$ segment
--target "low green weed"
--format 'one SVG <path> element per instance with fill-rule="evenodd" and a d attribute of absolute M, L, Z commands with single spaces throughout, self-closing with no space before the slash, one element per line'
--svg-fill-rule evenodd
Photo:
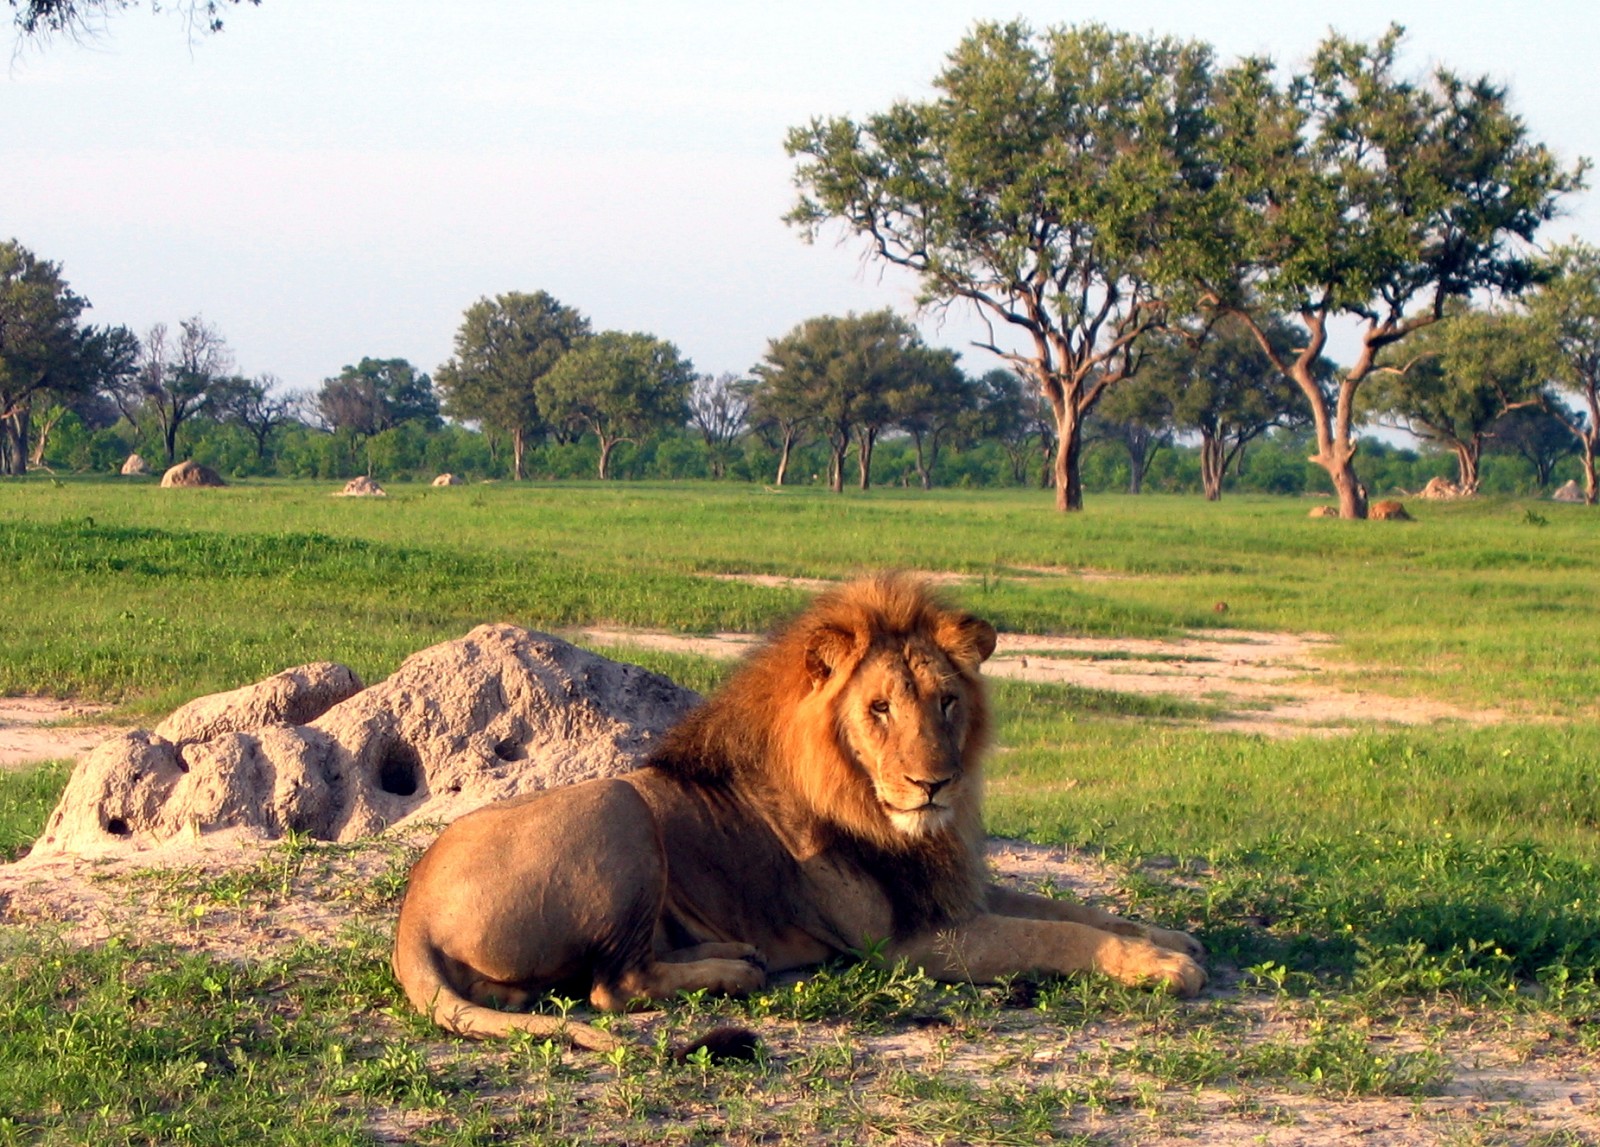
<path fill-rule="evenodd" d="M 0 769 L 0 863 L 10 862 L 24 854 L 43 829 L 49 814 L 57 803 L 70 772 L 71 762 L 51 760 L 25 769 L 9 770 Z"/>

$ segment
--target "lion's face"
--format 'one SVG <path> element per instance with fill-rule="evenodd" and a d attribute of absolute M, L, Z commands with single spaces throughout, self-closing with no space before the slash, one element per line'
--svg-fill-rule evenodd
<path fill-rule="evenodd" d="M 893 826 L 906 835 L 916 837 L 951 826 L 960 802 L 967 798 L 966 749 L 976 714 L 970 685 L 936 643 L 915 636 L 900 645 L 870 649 L 838 697 L 836 710 L 841 738 L 855 762 L 866 772 L 877 800 Z"/>
<path fill-rule="evenodd" d="M 935 613 L 914 629 L 885 632 L 869 627 L 823 627 L 812 634 L 805 653 L 815 695 L 830 713 L 845 771 L 834 779 L 850 788 L 866 780 L 866 793 L 893 831 L 912 839 L 955 827 L 963 811 L 977 808 L 979 778 L 976 772 L 986 720 L 977 666 L 995 649 L 993 627 L 966 613 Z"/>

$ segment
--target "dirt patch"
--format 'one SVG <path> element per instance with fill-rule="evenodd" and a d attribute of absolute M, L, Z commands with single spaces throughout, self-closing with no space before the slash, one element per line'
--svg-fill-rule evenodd
<path fill-rule="evenodd" d="M 1504 719 L 1504 713 L 1491 709 L 1465 709 L 1437 701 L 1339 689 L 1313 680 L 1325 670 L 1320 659 L 1336 645 L 1327 635 L 1232 630 L 1195 633 L 1177 639 L 1123 639 L 1040 637 L 1002 633 L 996 652 L 983 669 L 991 677 L 1066 684 L 1101 690 L 1161 696 L 1222 707 L 1226 714 L 1207 723 L 1208 728 L 1273 736 L 1338 733 L 1374 723 L 1416 725 L 1447 721 L 1491 723 Z M 576 635 L 581 642 L 603 647 L 632 647 L 726 658 L 740 657 L 762 640 L 749 634 L 721 633 L 700 637 L 617 629 L 587 629 Z"/>
<path fill-rule="evenodd" d="M 79 723 L 106 711 L 109 707 L 75 701 L 33 697 L 0 697 L 0 769 L 15 769 L 49 759 L 74 759 L 126 728 L 112 725 Z"/>

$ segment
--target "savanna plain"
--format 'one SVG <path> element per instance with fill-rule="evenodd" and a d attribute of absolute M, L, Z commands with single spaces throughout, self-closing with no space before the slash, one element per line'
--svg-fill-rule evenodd
<path fill-rule="evenodd" d="M 0 695 L 47 695 L 109 704 L 95 720 L 148 725 L 181 702 L 312 660 L 341 660 L 373 683 L 412 652 L 492 620 L 571 635 L 705 691 L 727 674 L 728 661 L 643 635 L 758 634 L 801 606 L 812 583 L 888 566 L 937 574 L 950 598 L 995 622 L 1020 661 L 1066 639 L 1143 639 L 1083 644 L 1112 674 L 1095 687 L 997 672 L 990 689 L 998 720 L 986 812 L 1002 877 L 1196 933 L 1210 949 L 1211 987 L 1185 1002 L 1088 978 L 952 988 L 866 956 L 736 1001 L 697 997 L 614 1022 L 638 1047 L 602 1057 L 527 1038 L 485 1044 L 447 1038 L 408 1011 L 386 961 L 398 899 L 426 834 L 346 846 L 293 838 L 228 865 L 84 867 L 83 877 L 108 907 L 92 928 L 72 905 L 15 891 L 0 906 L 0 1143 L 1166 1143 L 1600 1143 L 1600 524 L 1592 508 L 1507 499 L 1412 505 L 1413 523 L 1310 520 L 1301 499 L 1101 496 L 1065 517 L 1039 491 L 829 493 L 715 484 L 492 484 L 454 488 L 392 487 L 388 499 L 330 499 L 327 486 L 271 482 L 195 491 L 33 477 L 0 486 Z M 1314 656 L 1281 685 L 1429 705 L 1427 721 L 1374 721 L 1378 703 L 1317 724 L 1255 732 L 1239 720 L 1274 697 L 1117 689 L 1116 671 L 1174 672 L 1196 634 L 1215 652 L 1264 633 L 1317 636 Z M 54 762 L 0 774 L 0 856 L 24 855 L 64 784 L 68 765 Z M 755 1063 L 677 1062 L 667 1048 L 719 1021 L 754 1026 L 764 1043 Z"/>

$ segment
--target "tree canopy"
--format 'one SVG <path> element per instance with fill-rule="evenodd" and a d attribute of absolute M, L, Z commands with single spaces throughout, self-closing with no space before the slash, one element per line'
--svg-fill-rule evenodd
<path fill-rule="evenodd" d="M 1242 316 L 1278 369 L 1294 380 L 1311 408 L 1318 450 L 1311 460 L 1327 470 L 1339 495 L 1341 516 L 1366 517 L 1366 492 L 1355 471 L 1357 394 L 1388 349 L 1444 316 L 1447 302 L 1484 290 L 1516 295 L 1533 281 L 1534 257 L 1523 244 L 1555 213 L 1561 196 L 1582 186 L 1585 163 L 1565 168 L 1508 107 L 1506 90 L 1485 79 L 1466 80 L 1442 67 L 1420 81 L 1401 76 L 1397 58 L 1404 30 L 1396 26 L 1370 44 L 1330 34 L 1305 69 L 1278 86 L 1266 61 L 1248 60 L 1230 71 L 1218 89 L 1217 116 L 1221 126 L 1213 266 L 1204 281 L 1209 305 Z M 1312 370 L 1336 316 L 1352 317 L 1359 325 L 1358 355 L 1326 391 Z M 1308 335 L 1292 356 L 1270 345 L 1266 315 L 1291 315 Z"/>
<path fill-rule="evenodd" d="M 845 460 L 853 441 L 857 446 L 861 488 L 868 487 L 873 446 L 879 433 L 895 418 L 887 395 L 916 365 L 910 356 L 923 345 L 909 322 L 886 309 L 862 315 L 821 316 L 806 320 L 782 337 L 770 340 L 763 361 L 753 369 L 757 380 L 754 398 L 759 411 L 791 413 L 795 422 L 808 421 L 820 429 L 830 447 L 829 486 L 836 492 L 842 492 Z"/>
<path fill-rule="evenodd" d="M 511 292 L 479 300 L 468 308 L 455 338 L 455 355 L 435 371 L 435 382 L 444 397 L 444 411 L 453 418 L 480 423 L 487 432 L 509 436 L 513 451 L 513 477 L 522 480 L 525 452 L 529 441 L 544 433 L 547 423 L 540 406 L 538 383 L 563 355 L 589 336 L 589 321 L 575 309 L 562 304 L 545 291 Z"/>
<path fill-rule="evenodd" d="M 1212 69 L 1211 49 L 1197 42 L 1126 34 L 1095 25 L 1055 28 L 1037 35 L 1023 22 L 980 23 L 956 48 L 935 80 L 937 99 L 898 104 L 859 123 L 847 118 L 816 119 L 788 134 L 801 198 L 788 217 L 811 240 L 832 221 L 865 238 L 874 257 L 917 273 L 927 305 L 971 304 L 992 326 L 986 345 L 1028 376 L 1052 408 L 1058 445 L 1053 468 L 1058 508 L 1081 508 L 1078 465 L 1082 421 L 1106 389 L 1137 369 L 1136 343 L 1165 316 L 1164 287 L 1179 281 L 1192 237 L 1206 227 Z M 1024 351 L 1007 351 L 994 325 L 1022 337 Z"/>
<path fill-rule="evenodd" d="M 583 427 L 596 436 L 599 446 L 598 477 L 608 479 L 612 453 L 620 442 L 635 441 L 650 430 L 667 425 L 682 425 L 687 416 L 687 400 L 694 377 L 693 365 L 669 342 L 646 334 L 607 331 L 583 341 L 537 379 L 538 398 L 549 419 Z"/>
<path fill-rule="evenodd" d="M 1459 304 L 1450 307 L 1444 320 L 1418 331 L 1403 347 L 1405 361 L 1374 376 L 1365 395 L 1364 409 L 1381 422 L 1406 430 L 1423 441 L 1439 444 L 1457 457 L 1457 486 L 1465 493 L 1478 492 L 1480 459 L 1500 420 L 1513 411 L 1543 407 L 1546 356 L 1541 353 L 1528 318 L 1520 313 L 1475 309 Z"/>

